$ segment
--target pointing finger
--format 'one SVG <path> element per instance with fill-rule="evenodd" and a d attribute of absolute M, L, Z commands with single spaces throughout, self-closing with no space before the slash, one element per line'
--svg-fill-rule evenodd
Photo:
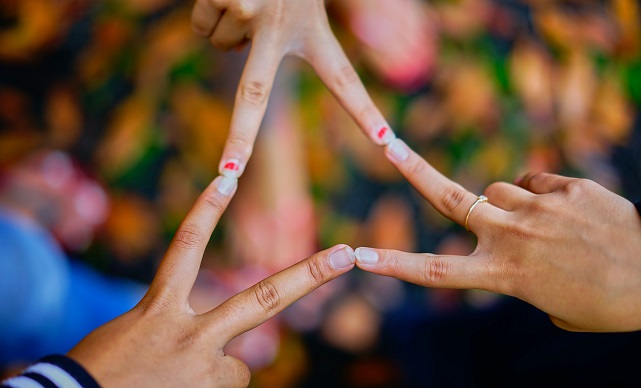
<path fill-rule="evenodd" d="M 326 35 L 326 38 L 315 41 L 310 51 L 307 55 L 307 60 L 315 70 L 321 79 L 340 103 L 354 119 L 362 130 L 377 144 L 382 145 L 387 144 L 396 137 L 378 109 L 374 104 L 355 70 L 335 37 L 331 33 Z"/>
<path fill-rule="evenodd" d="M 215 6 L 209 0 L 197 0 L 192 11 L 191 21 L 192 25 L 192 30 L 197 34 L 204 37 L 210 36 L 213 32 L 221 17 L 222 13 L 221 9 Z"/>
<path fill-rule="evenodd" d="M 203 254 L 210 237 L 222 214 L 227 207 L 236 189 L 238 179 L 218 176 L 203 192 L 185 218 L 178 229 L 170 245 L 145 298 L 162 298 L 186 304 L 199 270 Z"/>
<path fill-rule="evenodd" d="M 297 300 L 331 280 L 347 272 L 354 267 L 355 256 L 351 247 L 340 245 L 318 253 L 264 280 L 231 298 L 204 316 L 223 346 L 233 338 L 259 325 L 275 315 Z"/>
<path fill-rule="evenodd" d="M 466 218 L 470 230 L 476 234 L 486 226 L 501 223 L 505 218 L 508 212 L 491 205 L 492 198 L 489 198 L 489 203 L 478 203 L 473 212 L 469 211 L 479 197 L 461 186 L 443 175 L 412 150 L 401 139 L 395 139 L 386 147 L 385 151 L 388 158 L 414 187 L 442 214 L 460 225 L 465 225 Z"/>
<path fill-rule="evenodd" d="M 283 55 L 280 49 L 266 34 L 255 36 L 253 41 L 251 51 L 243 72 L 237 92 L 228 138 L 223 153 L 219 169 L 220 173 L 226 176 L 239 177 L 243 172 L 252 152 L 257 135 L 266 110 L 268 100 L 279 65 Z"/>
<path fill-rule="evenodd" d="M 356 249 L 357 266 L 366 271 L 382 275 L 389 276 L 423 286 L 437 288 L 475 288 L 489 290 L 496 290 L 493 279 L 494 274 L 491 270 L 490 262 L 486 258 L 471 256 L 446 256 L 426 254 L 409 253 L 400 251 L 368 248 L 361 247 Z"/>

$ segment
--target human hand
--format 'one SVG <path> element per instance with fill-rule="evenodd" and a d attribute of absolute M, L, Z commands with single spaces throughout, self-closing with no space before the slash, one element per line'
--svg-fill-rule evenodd
<path fill-rule="evenodd" d="M 518 297 L 549 314 L 553 323 L 563 329 L 574 331 L 629 331 L 641 329 L 641 221 L 632 203 L 589 180 L 571 178 L 545 173 L 527 175 L 515 181 L 515 185 L 503 182 L 492 183 L 483 194 L 489 198 L 489 203 L 479 203 L 468 216 L 469 229 L 479 238 L 475 251 L 468 257 L 409 253 L 380 249 L 360 248 L 356 249 L 357 265 L 366 271 L 391 276 L 420 285 L 441 288 L 477 288 Z M 387 157 L 425 198 L 440 212 L 460 225 L 464 225 L 470 208 L 478 197 L 442 175 L 398 138 L 385 148 Z"/>
<path fill-rule="evenodd" d="M 377 144 L 388 144 L 395 136 L 379 110 L 375 106 L 330 28 L 323 0 L 197 0 L 192 13 L 192 25 L 195 33 L 209 38 L 213 45 L 226 51 L 252 40 L 252 47 L 237 90 L 229 135 L 219 167 L 221 174 L 236 177 L 241 175 L 252 152 L 254 142 L 266 109 L 268 99 L 279 64 L 284 57 L 290 55 L 300 57 L 309 63 L 341 104 L 351 115 L 366 134 Z"/>
<path fill-rule="evenodd" d="M 231 298 L 205 314 L 197 315 L 189 305 L 188 298 L 198 273 L 203 253 L 212 232 L 236 188 L 237 179 L 219 176 L 202 194 L 179 228 L 146 295 L 135 308 L 91 333 L 67 354 L 86 368 L 102 386 L 248 386 L 251 374 L 244 362 L 224 354 L 224 347 L 233 338 L 259 325 L 311 291 L 353 268 L 354 256 L 352 249 L 342 244 L 316 254 L 264 280 Z"/>

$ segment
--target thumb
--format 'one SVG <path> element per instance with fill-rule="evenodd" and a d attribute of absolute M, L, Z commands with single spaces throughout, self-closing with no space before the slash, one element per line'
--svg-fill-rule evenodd
<path fill-rule="evenodd" d="M 458 288 L 462 289 L 473 288 L 492 290 L 491 272 L 488 259 L 476 256 L 455 256 L 435 255 L 424 253 L 409 253 L 400 251 L 368 248 L 361 247 L 356 249 L 355 253 L 357 266 L 366 271 L 395 278 L 423 286 L 437 288 Z"/>

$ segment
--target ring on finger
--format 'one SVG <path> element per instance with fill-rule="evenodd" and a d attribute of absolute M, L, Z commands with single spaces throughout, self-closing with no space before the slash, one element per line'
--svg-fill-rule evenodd
<path fill-rule="evenodd" d="M 474 209 L 478 204 L 488 202 L 488 198 L 484 195 L 480 195 L 474 203 L 472 204 L 467 213 L 464 224 L 466 231 L 470 231 L 468 225 L 468 223 L 470 215 Z"/>

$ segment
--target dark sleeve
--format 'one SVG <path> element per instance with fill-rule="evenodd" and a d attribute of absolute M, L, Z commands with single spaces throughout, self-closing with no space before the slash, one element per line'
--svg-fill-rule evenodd
<path fill-rule="evenodd" d="M 33 387 L 56 388 L 99 388 L 100 386 L 92 376 L 78 363 L 70 358 L 62 355 L 52 355 L 44 358 L 28 368 L 19 375 L 4 381 L 0 383 L 0 388 L 29 388 Z"/>
<path fill-rule="evenodd" d="M 641 216 L 641 201 L 636 203 L 635 202 L 635 206 L 640 216 Z"/>

